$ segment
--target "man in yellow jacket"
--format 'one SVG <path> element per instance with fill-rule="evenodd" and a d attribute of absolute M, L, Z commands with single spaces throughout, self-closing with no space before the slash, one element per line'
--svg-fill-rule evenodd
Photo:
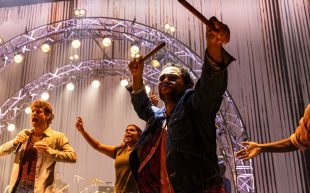
<path fill-rule="evenodd" d="M 41 100 L 32 101 L 31 108 L 32 111 L 31 115 L 32 129 L 27 129 L 20 131 L 14 139 L 0 146 L 0 155 L 6 155 L 13 152 L 16 153 L 10 180 L 9 191 L 11 193 L 31 192 L 38 193 L 55 193 L 54 180 L 54 174 L 55 166 L 57 161 L 66 162 L 76 162 L 77 157 L 66 136 L 62 133 L 53 130 L 49 127 L 54 117 L 52 107 L 48 102 Z"/>

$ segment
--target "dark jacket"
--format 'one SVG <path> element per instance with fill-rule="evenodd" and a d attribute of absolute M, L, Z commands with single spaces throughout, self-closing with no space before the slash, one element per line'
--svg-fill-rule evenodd
<path fill-rule="evenodd" d="M 220 107 L 222 100 L 222 96 L 226 89 L 227 85 L 227 72 L 226 68 L 233 59 L 227 52 L 223 50 L 224 61 L 223 64 L 216 64 L 206 55 L 200 78 L 196 84 L 194 89 L 187 90 L 181 98 L 174 109 L 170 117 L 167 121 L 168 129 L 166 160 L 166 166 L 169 178 L 175 192 L 193 193 L 198 192 L 210 186 L 221 183 L 221 178 L 219 175 L 218 161 L 216 151 L 216 133 L 215 120 L 216 114 Z M 160 109 L 151 107 L 151 103 L 144 90 L 131 95 L 133 105 L 139 117 L 147 122 L 146 127 L 139 139 L 138 143 L 130 156 L 130 164 L 134 174 L 137 178 L 139 165 L 147 158 L 139 156 L 144 149 L 144 146 L 148 144 L 155 136 L 160 136 L 157 134 L 162 128 L 162 122 L 164 119 L 164 108 Z M 146 155 L 144 151 L 142 155 Z"/>

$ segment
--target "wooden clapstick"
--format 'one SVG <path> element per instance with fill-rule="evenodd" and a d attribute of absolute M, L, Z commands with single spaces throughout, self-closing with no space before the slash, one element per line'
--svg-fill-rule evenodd
<path fill-rule="evenodd" d="M 152 50 L 141 59 L 141 62 L 144 62 L 152 56 L 157 52 L 163 47 L 167 44 L 164 42 L 163 42 L 158 45 Z"/>
<path fill-rule="evenodd" d="M 208 30 L 208 31 L 213 30 L 214 30 L 214 27 L 212 23 L 206 18 L 197 10 L 185 0 L 178 0 L 179 2 L 180 3 L 185 7 L 197 17 L 207 26 Z"/>
<path fill-rule="evenodd" d="M 206 18 L 197 10 L 185 0 L 178 0 L 179 2 L 180 3 L 191 12 L 203 22 L 207 27 L 207 31 L 215 30 L 214 25 Z"/>

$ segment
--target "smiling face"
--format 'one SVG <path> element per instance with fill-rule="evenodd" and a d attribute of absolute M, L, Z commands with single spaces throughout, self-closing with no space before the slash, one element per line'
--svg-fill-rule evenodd
<path fill-rule="evenodd" d="M 168 101 L 173 102 L 177 102 L 184 93 L 186 89 L 183 79 L 181 71 L 178 67 L 173 66 L 169 66 L 165 68 L 164 68 L 161 73 L 159 77 L 159 81 L 158 88 L 160 98 L 165 102 Z"/>
<path fill-rule="evenodd" d="M 124 139 L 124 143 L 128 145 L 133 144 L 131 145 L 135 145 L 137 142 L 140 135 L 140 134 L 137 128 L 133 125 L 128 125 L 125 131 Z"/>

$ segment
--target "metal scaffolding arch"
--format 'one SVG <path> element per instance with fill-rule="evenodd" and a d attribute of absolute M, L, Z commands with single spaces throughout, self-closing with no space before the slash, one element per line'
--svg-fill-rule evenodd
<path fill-rule="evenodd" d="M 166 42 L 166 49 L 171 51 L 167 54 L 177 56 L 174 58 L 178 58 L 178 62 L 193 70 L 192 74 L 195 79 L 200 73 L 203 62 L 199 56 L 182 43 L 172 37 L 168 34 L 142 24 L 141 24 L 127 20 L 102 17 L 96 17 L 92 18 L 82 18 L 65 20 L 49 24 L 36 28 L 18 36 L 1 45 L 0 46 L 0 56 L 2 60 L 0 60 L 0 72 L 14 61 L 14 54 L 21 53 L 25 54 L 39 48 L 42 44 L 48 40 L 54 42 L 61 42 L 73 39 L 77 35 L 82 38 L 101 38 L 105 36 L 110 36 L 116 39 L 126 40 L 132 42 L 140 42 L 143 47 L 151 49 L 153 48 L 162 41 Z"/>

